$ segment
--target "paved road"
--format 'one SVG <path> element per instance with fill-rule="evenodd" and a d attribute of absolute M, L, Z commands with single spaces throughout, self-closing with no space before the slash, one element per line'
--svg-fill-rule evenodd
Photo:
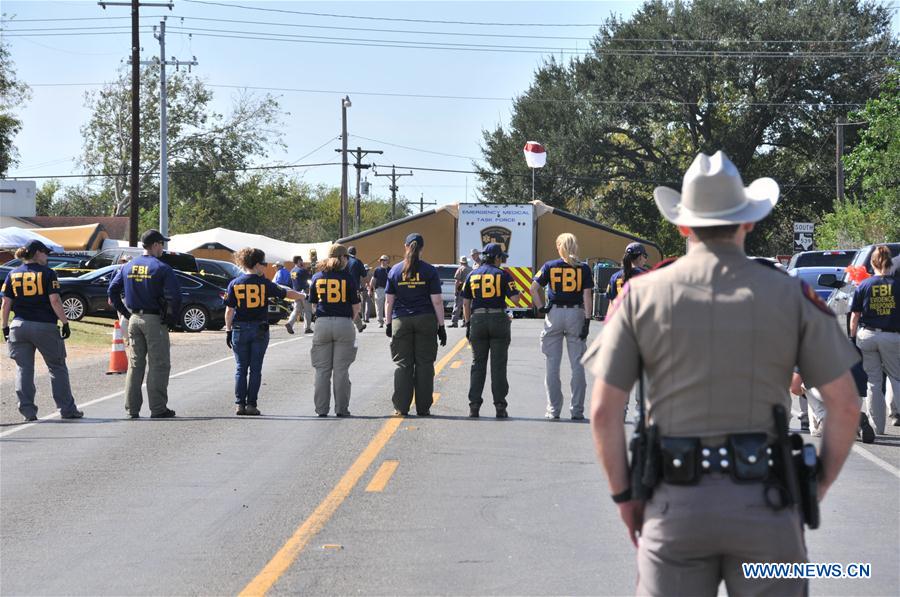
<path fill-rule="evenodd" d="M 538 321 L 515 321 L 513 327 L 514 347 L 510 355 L 511 420 L 467 419 L 468 366 L 472 358 L 459 330 L 450 330 L 448 346 L 440 350 L 434 418 L 390 418 L 392 370 L 385 337 L 373 328 L 360 335 L 360 354 L 353 368 L 352 419 L 314 417 L 308 336 L 290 336 L 277 328 L 266 359 L 260 418 L 234 418 L 231 403 L 232 363 L 220 332 L 177 337 L 169 403 L 180 415 L 174 420 L 124 420 L 121 393 L 124 378 L 102 376 L 106 361 L 84 361 L 72 370 L 79 404 L 114 395 L 85 407 L 86 419 L 74 422 L 52 419 L 32 426 L 16 425 L 8 375 L 0 383 L 4 403 L 0 416 L 0 595 L 92 595 L 231 594 L 267 588 L 271 594 L 632 595 L 635 556 L 608 498 L 604 478 L 595 461 L 586 423 L 543 420 L 542 357 L 537 343 Z M 806 535 L 813 562 L 872 562 L 873 579 L 865 581 L 816 581 L 813 594 L 850 595 L 895 595 L 900 582 L 900 439 L 894 427 L 882 444 L 857 449 L 823 507 L 824 528 Z"/>

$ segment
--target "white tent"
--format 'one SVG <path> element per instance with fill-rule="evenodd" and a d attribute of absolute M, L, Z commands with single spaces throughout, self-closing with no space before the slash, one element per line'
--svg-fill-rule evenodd
<path fill-rule="evenodd" d="M 38 240 L 42 242 L 54 252 L 63 252 L 64 248 L 60 245 L 41 235 L 35 232 L 31 229 L 26 229 L 15 227 L 7 227 L 5 228 L 0 228 L 0 249 L 10 250 L 25 246 L 33 240 Z"/>
<path fill-rule="evenodd" d="M 315 249 L 320 257 L 327 256 L 328 250 L 332 243 L 328 241 L 316 243 L 291 243 L 270 238 L 265 236 L 235 231 L 223 228 L 214 228 L 193 233 L 173 235 L 168 245 L 168 250 L 180 252 L 188 252 L 198 249 L 205 248 L 205 245 L 218 244 L 235 251 L 247 246 L 261 249 L 266 253 L 266 257 L 269 262 L 280 260 L 285 262 L 289 261 L 296 255 L 302 255 L 306 257 L 311 249 Z"/>

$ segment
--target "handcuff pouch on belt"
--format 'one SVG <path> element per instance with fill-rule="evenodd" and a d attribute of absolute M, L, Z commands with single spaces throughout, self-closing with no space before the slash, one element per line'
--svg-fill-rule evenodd
<path fill-rule="evenodd" d="M 756 483 L 766 481 L 770 474 L 770 448 L 766 433 L 729 434 L 724 446 L 716 448 L 703 446 L 699 437 L 662 437 L 658 441 L 662 472 L 660 478 L 667 483 L 678 485 L 692 485 L 700 482 L 701 474 L 715 472 L 729 475 L 737 483 Z"/>

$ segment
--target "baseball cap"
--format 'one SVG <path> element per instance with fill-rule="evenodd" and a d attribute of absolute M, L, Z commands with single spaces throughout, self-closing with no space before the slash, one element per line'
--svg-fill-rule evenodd
<path fill-rule="evenodd" d="M 508 255 L 503 251 L 501 246 L 497 243 L 488 243 L 481 251 L 483 255 L 493 257 L 507 257 Z"/>
<path fill-rule="evenodd" d="M 637 255 L 642 255 L 647 256 L 647 252 L 645 248 L 642 244 L 637 242 L 634 242 L 627 245 L 625 252 L 628 254 Z"/>
<path fill-rule="evenodd" d="M 341 244 L 332 244 L 329 250 L 329 258 L 337 258 L 349 255 L 347 247 Z"/>
<path fill-rule="evenodd" d="M 419 248 L 424 247 L 424 240 L 421 234 L 417 233 L 411 233 L 406 237 L 404 245 L 408 245 L 413 242 L 417 242 Z"/>
<path fill-rule="evenodd" d="M 388 256 L 389 255 L 384 254 L 380 256 L 379 260 L 382 261 L 388 261 L 390 260 Z"/>
<path fill-rule="evenodd" d="M 41 241 L 36 239 L 30 241 L 26 246 L 26 250 L 28 254 L 32 255 L 39 251 L 49 255 L 53 252 Z"/>
<path fill-rule="evenodd" d="M 153 244 L 157 242 L 167 242 L 171 240 L 171 239 L 164 236 L 156 229 L 152 229 L 145 231 L 141 238 L 141 242 L 144 247 L 148 247 Z"/>

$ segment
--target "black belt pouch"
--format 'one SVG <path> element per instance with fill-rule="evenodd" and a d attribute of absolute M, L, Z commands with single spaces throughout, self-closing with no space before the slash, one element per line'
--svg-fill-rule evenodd
<path fill-rule="evenodd" d="M 659 440 L 662 459 L 663 473 L 663 480 L 668 483 L 686 485 L 698 483 L 700 478 L 700 459 L 701 443 L 699 438 L 664 437 Z"/>
<path fill-rule="evenodd" d="M 728 445 L 733 458 L 733 465 L 731 470 L 733 479 L 740 482 L 758 482 L 766 479 L 769 472 L 769 466 L 768 462 L 770 458 L 766 450 L 768 446 L 768 439 L 766 433 L 746 433 L 728 435 Z"/>

